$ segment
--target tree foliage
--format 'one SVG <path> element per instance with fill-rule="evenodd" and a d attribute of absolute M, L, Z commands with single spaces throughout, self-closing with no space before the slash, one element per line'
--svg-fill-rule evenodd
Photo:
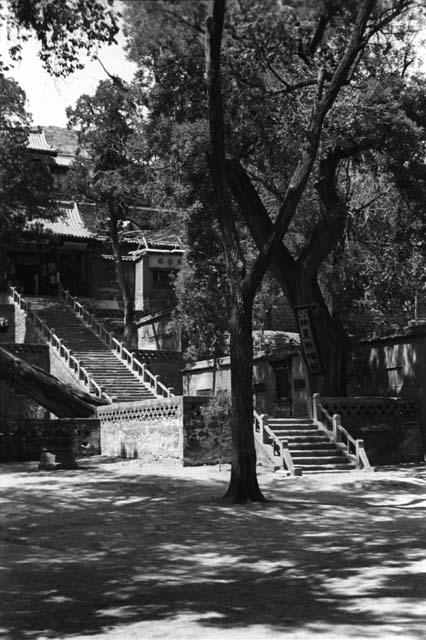
<path fill-rule="evenodd" d="M 33 36 L 37 39 L 41 46 L 39 55 L 46 69 L 53 75 L 65 75 L 83 67 L 80 55 L 83 50 L 90 54 L 95 52 L 99 44 L 105 43 L 109 44 L 113 43 L 118 32 L 117 16 L 113 8 L 114 0 L 32 0 L 3 0 L 0 6 L 0 25 L 4 25 L 10 41 L 9 52 L 12 62 L 20 59 L 23 43 Z M 0 69 L 7 70 L 4 62 L 0 62 Z"/>
<path fill-rule="evenodd" d="M 81 152 L 79 158 L 70 174 L 68 183 L 75 193 L 98 204 L 99 219 L 111 242 L 117 279 L 122 297 L 124 312 L 124 338 L 129 347 L 134 346 L 135 336 L 134 313 L 134 294 L 123 264 L 121 233 L 123 223 L 129 216 L 130 205 L 140 196 L 140 185 L 143 180 L 143 164 L 137 161 L 138 151 L 135 141 L 135 104 L 130 93 L 108 79 L 100 83 L 94 95 L 81 95 L 74 108 L 67 108 L 69 124 L 77 129 Z"/>
<path fill-rule="evenodd" d="M 345 306 L 337 302 L 344 292 L 335 286 L 328 263 L 346 254 L 340 249 L 349 225 L 353 225 L 356 194 L 342 176 L 356 171 L 372 184 L 379 171 L 397 186 L 394 167 L 419 154 L 421 147 L 418 124 L 410 113 L 409 102 L 400 98 L 418 92 L 413 104 L 419 101 L 420 87 L 415 91 L 409 71 L 415 62 L 414 35 L 419 26 L 414 2 L 394 1 L 389 3 L 374 2 L 361 50 L 324 124 L 320 153 L 297 209 L 289 222 L 281 254 L 287 277 L 283 276 L 282 283 L 293 305 L 311 301 L 307 292 L 305 301 L 299 289 L 307 289 L 307 282 L 319 279 L 321 288 L 316 294 L 328 323 L 337 322 Z M 233 170 L 227 172 L 234 184 L 233 195 L 237 200 L 243 184 L 254 189 L 247 202 L 252 204 L 256 193 L 261 199 L 253 216 L 267 224 L 267 216 L 274 222 L 305 137 L 319 90 L 318 78 L 322 78 L 322 87 L 327 87 L 349 36 L 360 3 L 339 2 L 267 3 L 260 0 L 256 2 L 229 2 L 222 51 L 222 79 L 225 120 L 226 157 L 233 160 Z M 213 210 L 204 206 L 210 196 L 206 165 L 208 146 L 206 126 L 207 103 L 205 94 L 199 90 L 204 81 L 204 38 L 208 3 L 143 2 L 126 4 L 130 54 L 140 65 L 138 80 L 142 101 L 148 109 L 145 132 L 150 145 L 166 167 L 168 186 L 176 186 L 175 194 L 181 206 L 191 206 L 197 199 L 203 203 L 205 212 Z M 262 247 L 263 241 L 247 214 L 250 207 L 242 205 L 238 225 L 247 270 L 252 266 L 255 245 Z M 158 193 L 162 193 L 162 178 L 157 183 Z M 323 342 L 334 341 L 333 337 L 324 335 Z"/>
<path fill-rule="evenodd" d="M 28 222 L 41 217 L 49 218 L 55 215 L 56 211 L 51 199 L 52 179 L 48 166 L 44 163 L 35 161 L 28 153 L 27 145 L 30 128 L 30 117 L 25 108 L 25 94 L 15 81 L 7 78 L 0 74 L 0 243 L 11 241 Z"/>

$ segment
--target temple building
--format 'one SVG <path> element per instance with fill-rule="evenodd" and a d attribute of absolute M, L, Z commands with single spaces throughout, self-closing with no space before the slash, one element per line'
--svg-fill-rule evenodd
<path fill-rule="evenodd" d="M 88 306 L 98 312 L 100 316 L 116 318 L 116 326 L 121 322 L 121 296 L 116 277 L 111 246 L 94 203 L 70 200 L 64 188 L 65 176 L 78 150 L 77 132 L 55 127 L 37 128 L 29 134 L 28 151 L 34 160 L 47 163 L 53 176 L 59 214 L 55 221 L 41 219 L 32 223 L 13 245 L 8 248 L 1 280 L 14 286 L 25 296 L 55 296 L 60 285 L 74 296 L 83 299 Z M 121 231 L 123 259 L 126 276 L 134 295 L 137 320 L 153 313 L 169 313 L 175 304 L 172 280 L 182 264 L 184 249 L 178 237 L 161 238 L 155 223 L 158 212 L 148 207 L 131 207 L 131 221 L 125 222 Z M 158 348 L 151 342 L 150 348 Z"/>

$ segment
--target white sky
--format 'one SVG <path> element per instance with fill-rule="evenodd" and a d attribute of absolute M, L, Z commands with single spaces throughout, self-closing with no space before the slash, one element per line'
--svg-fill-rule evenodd
<path fill-rule="evenodd" d="M 22 61 L 15 64 L 7 75 L 13 77 L 26 92 L 27 100 L 27 109 L 32 114 L 34 125 L 54 125 L 66 127 L 67 121 L 65 110 L 67 106 L 74 105 L 79 96 L 85 93 L 93 94 L 100 80 L 106 79 L 107 76 L 98 61 L 91 61 L 86 56 L 82 56 L 82 61 L 88 61 L 84 69 L 64 78 L 53 78 L 43 68 L 37 54 L 38 44 L 35 40 L 31 40 L 24 44 L 22 55 Z M 104 46 L 99 51 L 98 56 L 109 72 L 126 80 L 130 80 L 136 69 L 135 65 L 126 60 L 123 48 L 123 38 L 118 37 L 120 44 L 108 47 Z"/>

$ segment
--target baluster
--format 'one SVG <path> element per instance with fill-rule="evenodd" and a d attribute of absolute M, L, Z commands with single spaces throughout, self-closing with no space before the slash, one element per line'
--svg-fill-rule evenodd
<path fill-rule="evenodd" d="M 158 380 L 159 376 L 158 374 L 154 376 L 154 391 L 155 395 L 158 395 Z"/>

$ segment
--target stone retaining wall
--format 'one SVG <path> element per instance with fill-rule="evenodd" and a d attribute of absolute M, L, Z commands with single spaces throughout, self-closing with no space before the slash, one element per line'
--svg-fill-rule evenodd
<path fill-rule="evenodd" d="M 147 462 L 171 462 L 181 465 L 199 465 L 219 462 L 219 437 L 213 428 L 207 429 L 201 413 L 201 406 L 208 402 L 208 398 L 175 396 L 167 399 L 160 399 L 131 403 L 118 403 L 98 408 L 97 413 L 101 427 L 101 451 L 103 455 L 131 458 L 139 458 Z M 230 447 L 222 449 L 222 461 L 230 461 Z"/>
<path fill-rule="evenodd" d="M 78 419 L 41 420 L 28 420 L 0 419 L 0 462 L 27 461 L 36 461 L 40 459 L 41 450 L 45 448 L 56 455 L 58 462 L 71 467 L 70 460 L 75 457 L 87 455 L 95 455 L 100 453 L 100 435 L 99 420 L 82 418 Z"/>
<path fill-rule="evenodd" d="M 20 420 L 33 419 L 37 419 L 41 420 L 50 418 L 49 411 L 30 398 L 13 385 L 0 380 L 0 427 L 4 419 Z M 14 355 L 22 359 L 29 364 L 38 366 L 48 373 L 50 368 L 49 363 L 49 350 L 47 346 L 36 344 L 19 344 L 13 343 L 1 345 Z"/>
<path fill-rule="evenodd" d="M 330 415 L 337 413 L 341 415 L 342 424 L 355 439 L 363 439 L 367 455 L 371 464 L 376 465 L 404 463 L 409 462 L 419 462 L 423 460 L 423 452 L 422 437 L 420 425 L 421 420 L 420 407 L 416 401 L 406 401 L 401 398 L 381 397 L 373 396 L 369 397 L 321 398 L 320 402 Z"/>

